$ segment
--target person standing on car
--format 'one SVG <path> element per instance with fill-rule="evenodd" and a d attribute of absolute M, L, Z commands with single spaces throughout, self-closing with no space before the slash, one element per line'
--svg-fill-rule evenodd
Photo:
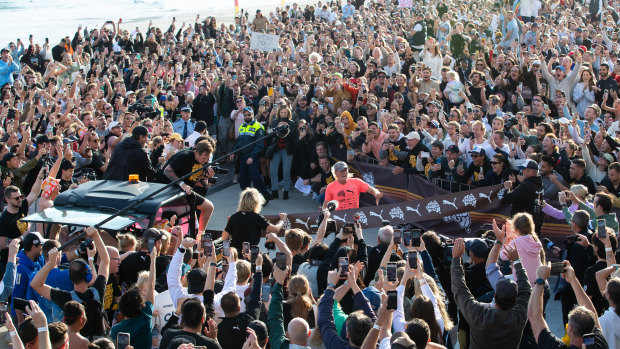
<path fill-rule="evenodd" d="M 130 174 L 138 174 L 141 181 L 146 181 L 155 177 L 156 171 L 152 166 L 147 152 L 144 146 L 148 140 L 148 130 L 142 126 L 137 126 L 132 131 L 132 136 L 125 139 L 116 146 L 110 160 L 110 164 L 104 174 L 102 179 L 107 180 L 118 180 L 127 181 Z"/>

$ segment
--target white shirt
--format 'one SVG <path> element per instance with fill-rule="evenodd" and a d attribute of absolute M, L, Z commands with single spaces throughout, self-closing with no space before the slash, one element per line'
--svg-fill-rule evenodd
<path fill-rule="evenodd" d="M 607 341 L 609 349 L 620 349 L 620 318 L 615 312 L 615 308 L 611 307 L 599 318 L 599 322 L 604 336 Z"/>
<path fill-rule="evenodd" d="M 157 311 L 159 312 L 158 316 L 153 317 L 154 321 L 154 325 L 161 333 L 161 330 L 165 325 L 171 316 L 175 311 L 175 306 L 172 301 L 169 290 L 167 290 L 159 294 L 154 298 L 154 312 Z"/>
<path fill-rule="evenodd" d="M 193 147 L 195 144 L 196 139 L 200 137 L 201 135 L 199 132 L 195 131 L 187 137 L 184 141 L 185 142 L 190 146 L 188 147 Z"/>

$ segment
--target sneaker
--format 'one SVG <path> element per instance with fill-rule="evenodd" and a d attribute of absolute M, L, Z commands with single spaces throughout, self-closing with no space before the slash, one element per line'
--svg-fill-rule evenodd
<path fill-rule="evenodd" d="M 238 184 L 238 177 L 236 174 L 233 178 L 233 184 Z"/>
<path fill-rule="evenodd" d="M 288 200 L 289 198 L 288 191 L 283 191 L 283 200 Z"/>

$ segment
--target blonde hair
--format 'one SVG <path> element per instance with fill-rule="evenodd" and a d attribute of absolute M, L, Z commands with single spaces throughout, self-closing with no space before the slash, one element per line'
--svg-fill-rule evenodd
<path fill-rule="evenodd" d="M 236 265 L 237 277 L 238 283 L 245 282 L 249 279 L 251 272 L 251 265 L 248 261 L 242 260 L 237 260 Z"/>
<path fill-rule="evenodd" d="M 308 280 L 304 275 L 295 275 L 289 280 L 288 285 L 289 298 L 284 302 L 291 305 L 291 318 L 299 317 L 307 320 L 307 317 L 312 307 L 313 302 L 309 295 L 310 287 Z"/>
<path fill-rule="evenodd" d="M 451 319 L 448 313 L 446 304 L 444 300 L 446 296 L 444 292 L 440 290 L 435 281 L 432 277 L 425 273 L 423 273 L 424 278 L 430 288 L 435 296 L 440 313 L 444 322 L 444 327 L 446 331 L 450 331 L 454 326 L 454 324 Z M 421 289 L 419 280 L 414 278 L 413 281 L 415 296 L 417 297 L 423 295 Z M 423 266 L 419 265 L 420 269 Z"/>
<path fill-rule="evenodd" d="M 252 212 L 257 213 L 261 211 L 262 207 L 265 204 L 265 200 L 261 193 L 255 188 L 247 188 L 241 192 L 237 212 Z"/>
<path fill-rule="evenodd" d="M 582 199 L 583 199 L 587 198 L 588 194 L 588 190 L 586 186 L 581 184 L 575 184 L 570 187 L 570 191 L 571 191 L 578 197 Z"/>
<path fill-rule="evenodd" d="M 145 270 L 138 273 L 138 277 L 135 285 L 142 293 L 143 288 L 148 287 L 148 285 L 149 271 L 148 271 Z"/>
<path fill-rule="evenodd" d="M 129 233 L 125 234 L 121 234 L 117 235 L 117 239 L 119 242 L 119 250 L 123 252 L 133 251 L 138 249 L 138 242 L 136 238 L 133 234 Z"/>

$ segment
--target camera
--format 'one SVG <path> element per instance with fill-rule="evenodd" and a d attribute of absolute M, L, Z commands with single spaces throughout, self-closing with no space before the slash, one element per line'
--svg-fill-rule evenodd
<path fill-rule="evenodd" d="M 160 115 L 160 111 L 156 110 L 151 106 L 147 106 L 141 103 L 137 102 L 128 106 L 128 112 L 134 113 L 135 112 L 139 115 L 140 119 L 151 118 L 155 118 Z"/>

